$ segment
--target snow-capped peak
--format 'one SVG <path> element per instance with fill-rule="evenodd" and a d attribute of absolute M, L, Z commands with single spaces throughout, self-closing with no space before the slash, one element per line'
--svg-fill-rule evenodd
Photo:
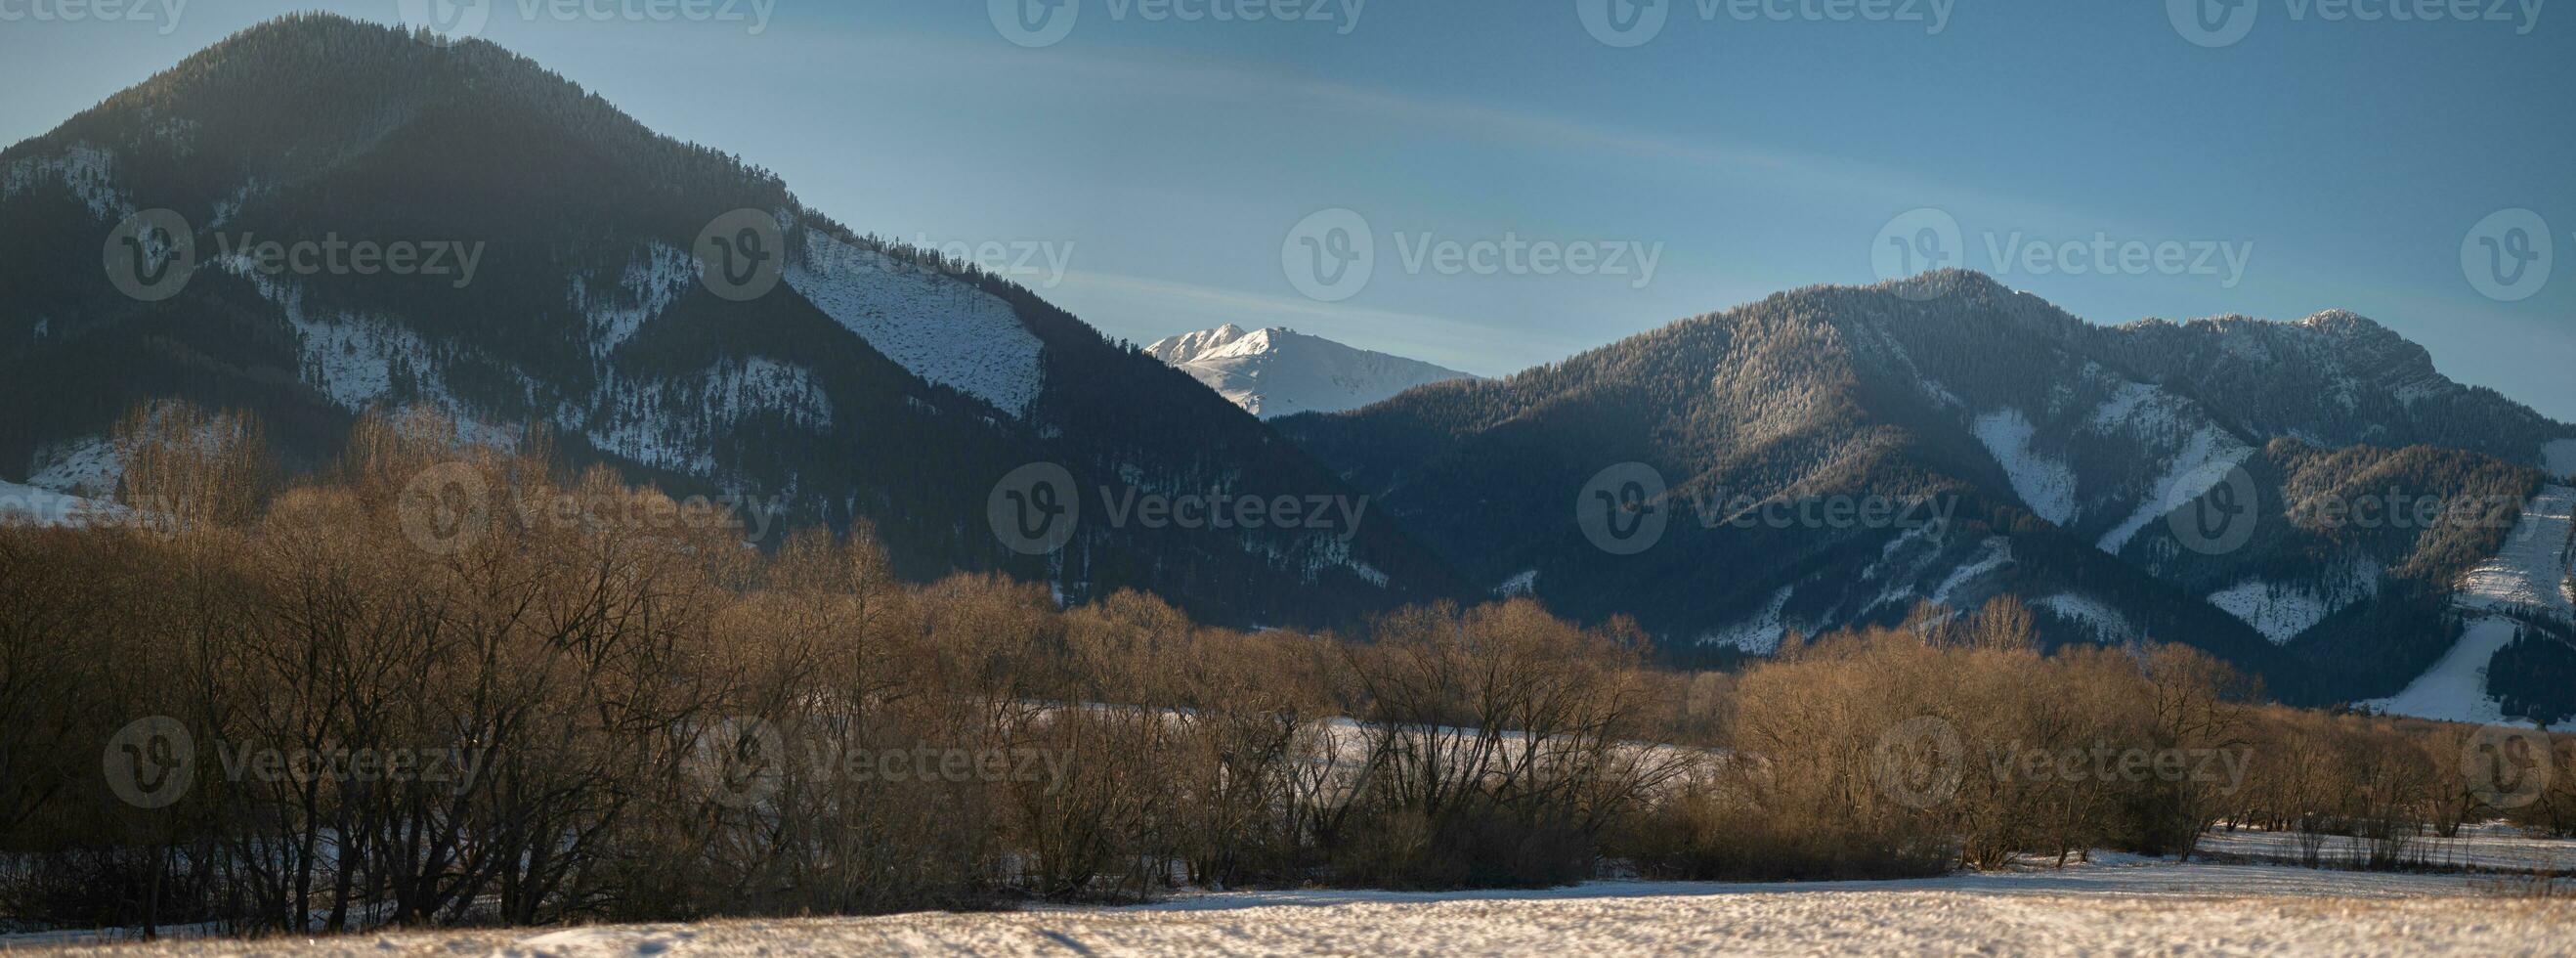
<path fill-rule="evenodd" d="M 1248 331 L 1228 323 L 1217 328 L 1169 337 L 1146 348 L 1147 354 L 1187 372 L 1248 412 L 1268 419 L 1305 412 L 1336 412 L 1364 407 L 1418 386 L 1473 376 L 1431 364 L 1354 347 L 1280 327 Z"/>

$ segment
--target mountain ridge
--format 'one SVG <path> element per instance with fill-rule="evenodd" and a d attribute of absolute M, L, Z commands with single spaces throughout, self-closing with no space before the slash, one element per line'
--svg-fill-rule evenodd
<path fill-rule="evenodd" d="M 1412 388 L 1474 376 L 1421 361 L 1354 347 L 1279 326 L 1247 331 L 1230 323 L 1215 328 L 1169 337 L 1147 346 L 1144 352 L 1186 372 L 1239 407 L 1265 419 L 1308 412 L 1340 412 L 1373 404 Z"/>

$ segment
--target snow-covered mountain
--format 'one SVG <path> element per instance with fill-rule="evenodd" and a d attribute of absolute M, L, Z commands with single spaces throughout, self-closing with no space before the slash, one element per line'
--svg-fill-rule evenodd
<path fill-rule="evenodd" d="M 2547 514 L 2543 470 L 2561 470 L 2573 429 L 2498 395 L 2440 377 L 2423 350 L 2375 322 L 2340 311 L 2282 323 L 2239 318 L 2097 326 L 1976 273 L 1948 272 L 1868 288 L 1814 287 L 1685 321 L 1507 378 L 1418 391 L 1349 415 L 1281 420 L 1280 429 L 1382 501 L 1474 581 L 1581 616 L 1631 615 L 1677 655 L 1770 654 L 1788 635 L 1898 619 L 1923 600 L 1963 610 L 2008 593 L 2032 605 L 2055 640 L 2175 640 L 2203 647 L 2263 677 L 2277 695 L 2309 703 L 2391 698 L 2438 665 L 2464 637 L 2456 595 L 2473 594 L 2486 563 L 2520 570 L 2534 594 L 2563 580 L 2565 555 L 2507 541 L 2518 513 Z M 1608 554 L 1580 523 L 1592 480 L 1626 464 L 1645 464 L 1661 482 L 1650 511 L 1669 516 L 1657 539 L 1632 554 Z M 1794 518 L 1807 503 L 1936 502 L 1956 520 L 1919 527 Z M 2425 524 L 2337 522 L 2335 507 L 2391 498 L 2485 505 L 2479 516 Z M 2173 516 L 2203 507 L 2254 516 L 2249 538 L 2217 548 L 2183 540 Z"/>
<path fill-rule="evenodd" d="M 329 464 L 368 409 L 431 405 L 466 421 L 474 439 L 510 442 L 542 428 L 570 465 L 604 464 L 679 495 L 730 495 L 775 511 L 773 529 L 866 524 L 903 574 L 928 579 L 966 569 L 1042 582 L 1068 603 L 1129 588 L 1158 592 L 1207 622 L 1333 625 L 1409 602 L 1455 594 L 1444 567 L 1389 523 L 1325 528 L 1152 523 L 1097 505 L 1129 496 L 1352 497 L 1348 486 L 1218 397 L 1123 347 L 1028 290 L 935 254 L 869 236 L 807 206 L 770 172 L 721 151 L 656 134 L 565 78 L 481 39 L 454 44 L 328 14 L 289 15 L 230 37 L 0 155 L 0 482 L 111 494 L 118 481 L 104 436 L 140 400 L 182 398 L 259 417 L 291 469 Z M 1032 464 L 1059 466 L 1094 507 L 1044 553 L 1026 555 L 998 534 L 989 497 L 1011 475 Z M 253 243 L 442 242 L 471 250 L 466 275 L 276 268 L 244 253 Z M 175 277 L 153 297 L 100 268 L 154 209 L 132 276 Z M 0 485 L 0 512 L 59 513 L 67 501 Z M 714 277 L 708 242 L 751 263 L 750 280 Z"/>
<path fill-rule="evenodd" d="M 1474 376 L 1424 362 L 1358 348 L 1283 328 L 1251 330 L 1228 324 L 1220 327 L 1166 338 L 1147 347 L 1146 353 L 1184 371 L 1245 410 L 1266 419 L 1311 412 L 1341 412 L 1374 404 L 1416 387 Z"/>

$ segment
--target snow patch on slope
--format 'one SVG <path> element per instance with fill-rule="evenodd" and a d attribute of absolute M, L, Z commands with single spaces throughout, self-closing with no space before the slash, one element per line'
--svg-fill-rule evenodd
<path fill-rule="evenodd" d="M 2089 597 L 2068 593 L 2049 596 L 2038 600 L 2035 605 L 2066 618 L 2087 624 L 2100 631 L 2107 637 L 2116 639 L 2134 637 L 2134 633 L 2124 615 L 2106 604 Z"/>
<path fill-rule="evenodd" d="M 2565 620 L 2576 616 L 2563 585 L 2570 568 L 2569 541 L 2572 514 L 2576 514 L 2576 487 L 2547 486 L 2529 502 L 2498 555 L 2470 571 L 2462 578 L 2457 603 L 2465 608 L 2497 612 L 2515 606 L 2540 608 Z"/>
<path fill-rule="evenodd" d="M 1976 436 L 2002 466 L 2016 494 L 2038 516 L 2062 527 L 2072 521 L 2076 511 L 2076 478 L 2070 465 L 2041 455 L 2029 447 L 2037 429 L 2020 411 L 2009 408 L 1978 417 L 1973 428 Z"/>
<path fill-rule="evenodd" d="M 2285 644 L 2323 620 L 2334 611 L 2326 599 L 2296 585 L 2266 583 L 2258 579 L 2250 579 L 2206 597 L 2209 603 L 2245 622 L 2274 644 Z"/>
<path fill-rule="evenodd" d="M 1778 650 L 1789 628 L 1783 612 L 1794 591 L 1795 586 L 1784 586 L 1772 595 L 1762 610 L 1748 619 L 1705 635 L 1700 640 L 1701 645 L 1732 647 L 1749 654 L 1768 655 Z"/>
<path fill-rule="evenodd" d="M 688 251 L 658 241 L 648 246 L 641 257 L 626 265 L 615 288 L 593 290 L 584 276 L 573 275 L 568 295 L 572 306 L 586 317 L 592 337 L 592 355 L 603 358 L 634 336 L 643 324 L 670 307 L 696 279 L 696 262 Z"/>
<path fill-rule="evenodd" d="M 28 480 L 29 484 L 50 489 L 60 489 L 101 496 L 112 494 L 123 472 L 123 461 L 113 442 L 102 436 L 89 436 L 56 445 L 41 451 L 34 457 Z"/>
<path fill-rule="evenodd" d="M 2460 640 L 2439 662 L 2395 696 L 2361 703 L 2385 713 L 2439 720 L 2492 724 L 2505 722 L 2500 703 L 2487 692 L 2487 670 L 2494 656 L 2514 640 L 2520 627 L 2513 620 L 2498 615 L 2470 619 Z"/>
<path fill-rule="evenodd" d="M 1940 605 L 1953 605 L 1952 598 L 1962 589 L 1998 571 L 2013 562 L 2013 553 L 2010 540 L 2000 535 L 1987 538 L 1982 544 L 1982 552 L 1976 559 L 1953 570 L 1933 594 L 1930 601 Z"/>
<path fill-rule="evenodd" d="M 785 269 L 785 282 L 826 314 L 865 339 L 869 345 L 922 379 L 981 398 L 1014 417 L 1024 416 L 1042 391 L 1042 342 L 1021 323 L 1011 304 L 968 283 L 834 238 L 818 229 L 808 229 L 801 255 Z"/>
<path fill-rule="evenodd" d="M 2210 422 L 2193 403 L 2150 384 L 2120 381 L 2111 395 L 2093 414 L 2088 425 L 2096 434 L 2127 439 L 2151 450 L 2174 449 L 2165 459 L 2163 472 L 2149 485 L 2132 512 L 2097 541 L 2098 548 L 2116 555 L 2136 534 L 2177 505 L 2197 499 L 2227 477 L 2229 467 L 2239 465 L 2256 454 L 2253 448 Z"/>
<path fill-rule="evenodd" d="M 0 200 L 11 198 L 45 180 L 58 180 L 97 217 L 104 220 L 125 218 L 136 211 L 113 183 L 113 156 L 109 151 L 84 143 L 76 143 L 58 157 L 30 157 L 12 164 L 0 174 Z"/>
<path fill-rule="evenodd" d="M 833 410 L 812 372 L 804 367 L 760 357 L 721 361 L 688 379 L 646 381 L 613 380 L 606 384 L 597 400 L 598 409 L 585 420 L 570 422 L 598 448 L 647 465 L 699 475 L 712 475 L 718 467 L 711 450 L 738 423 L 755 414 L 774 413 L 799 426 L 819 430 L 830 426 Z"/>
<path fill-rule="evenodd" d="M 2576 488 L 2550 485 L 2531 501 L 2498 555 L 2465 575 L 2454 604 L 2473 613 L 2461 638 L 2448 654 L 2396 696 L 2367 703 L 2389 713 L 2445 720 L 2486 723 L 2503 721 L 2500 703 L 2487 692 L 2487 671 L 2495 655 L 2514 640 L 2521 626 L 2505 613 L 2515 608 L 2536 608 L 2564 619 L 2570 616 L 2571 602 L 2563 584 L 2570 568 L 2569 533 L 2572 513 L 2576 513 Z"/>
<path fill-rule="evenodd" d="M 1532 595 L 1535 591 L 1535 584 L 1539 573 L 1535 568 L 1517 574 L 1506 580 L 1492 590 L 1495 595 L 1505 598 Z"/>

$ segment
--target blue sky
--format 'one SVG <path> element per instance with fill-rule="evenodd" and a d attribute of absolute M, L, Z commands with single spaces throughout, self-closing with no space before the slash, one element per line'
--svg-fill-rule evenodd
<path fill-rule="evenodd" d="M 728 149 L 782 174 L 805 201 L 856 228 L 904 239 L 1041 247 L 1065 258 L 1066 274 L 1017 276 L 1110 334 L 1141 341 L 1221 323 L 1282 326 L 1495 375 L 1791 287 L 1876 281 L 1885 227 L 1913 209 L 1938 208 L 1959 225 L 1963 261 L 2099 323 L 2233 313 L 2288 319 L 2339 306 L 2379 319 L 2430 349 L 2442 371 L 2576 421 L 2576 11 L 2507 5 L 2505 21 L 2451 19 L 2492 5 L 2396 0 L 2255 0 L 2241 41 L 2197 44 L 2158 0 L 1847 0 L 1669 0 L 1651 40 L 1616 47 L 1588 28 L 1580 8 L 1630 0 L 1293 0 L 1325 21 L 1182 20 L 1161 11 L 1212 9 L 1209 0 L 1071 0 L 1071 31 L 1045 47 L 1012 43 L 985 0 L 772 1 L 763 30 L 752 0 L 723 18 L 656 21 L 657 0 L 580 0 L 578 16 L 522 15 L 521 0 L 497 0 L 480 35 L 538 59 L 667 134 Z M 240 27 L 305 4 L 186 0 L 174 22 L 154 0 L 143 23 L 61 22 L 31 14 L 57 0 L 0 0 L 0 140 L 16 142 Z M 1507 239 L 1653 252 L 1653 276 L 1552 274 L 1417 269 L 1409 252 Z M 1300 293 L 1285 246 L 1310 213 L 1356 212 L 1377 247 L 1367 283 L 1329 303 Z M 2472 228 L 2502 209 L 2529 209 L 2546 223 L 2555 256 L 2506 302 L 2471 284 Z M 2114 263 L 2110 273 L 2035 268 L 2030 256 L 2076 240 L 2081 267 L 2096 241 L 2184 251 L 2175 269 Z M 362 18 L 398 22 L 397 0 L 317 5 Z"/>

